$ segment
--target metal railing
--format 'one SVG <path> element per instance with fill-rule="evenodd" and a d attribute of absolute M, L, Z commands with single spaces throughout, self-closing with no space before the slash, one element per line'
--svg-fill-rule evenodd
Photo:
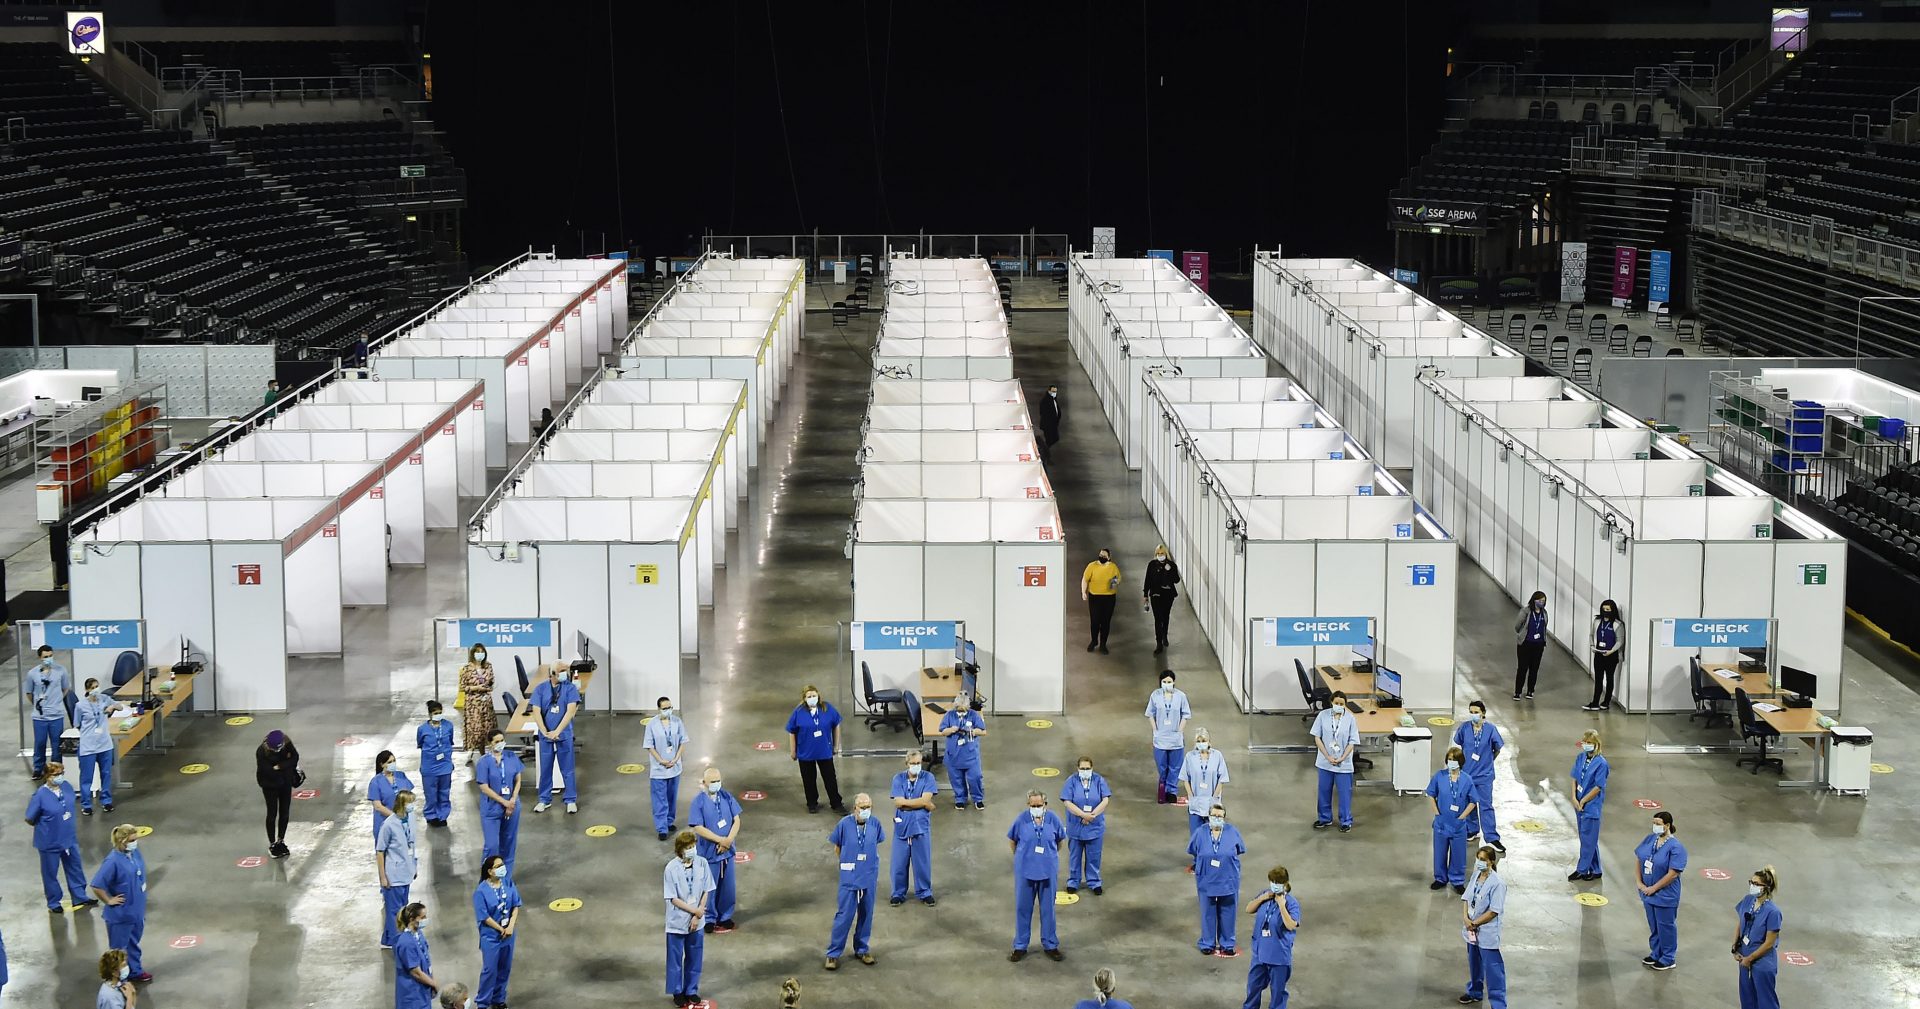
<path fill-rule="evenodd" d="M 854 273 L 862 257 L 871 258 L 876 272 L 884 274 L 893 255 L 903 254 L 917 258 L 958 257 L 981 257 L 996 267 L 1025 276 L 1050 274 L 1054 263 L 1066 263 L 1072 247 L 1066 234 L 1023 233 L 955 235 L 921 233 L 900 235 L 883 234 L 737 235 L 708 234 L 701 238 L 703 251 L 726 252 L 744 258 L 771 256 L 803 259 L 809 280 L 821 275 L 831 276 L 833 261 L 847 261 L 849 277 Z"/>
<path fill-rule="evenodd" d="M 1920 247 L 1887 242 L 1836 226 L 1830 219 L 1801 217 L 1768 210 L 1726 205 L 1712 191 L 1696 191 L 1692 220 L 1693 227 L 1845 269 L 1858 274 L 1920 289 Z"/>
<path fill-rule="evenodd" d="M 418 84 L 392 66 L 367 66 L 350 75 L 290 76 L 247 76 L 243 70 L 191 64 L 164 68 L 156 77 L 165 91 L 189 93 L 204 90 L 214 99 L 223 103 L 262 100 L 270 102 L 357 100 L 413 94 Z"/>
<path fill-rule="evenodd" d="M 1890 141 L 1898 143 L 1909 143 L 1914 132 L 1913 124 L 1920 115 L 1920 87 L 1917 87 L 1890 100 L 1888 124 L 1885 137 Z"/>
<path fill-rule="evenodd" d="M 1647 146 L 1634 139 L 1609 139 L 1596 147 L 1583 138 L 1575 138 L 1570 142 L 1569 169 L 1594 172 L 1629 171 L 1635 174 L 1764 190 L 1766 179 L 1766 162 L 1760 159 L 1704 154 Z"/>

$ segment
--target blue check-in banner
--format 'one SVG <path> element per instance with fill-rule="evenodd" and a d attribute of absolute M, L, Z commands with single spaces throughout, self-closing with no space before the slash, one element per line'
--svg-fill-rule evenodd
<path fill-rule="evenodd" d="M 924 620 L 880 621 L 852 621 L 851 628 L 852 647 L 857 650 L 953 650 L 959 638 L 958 621 Z"/>
<path fill-rule="evenodd" d="M 66 620 L 62 621 L 44 621 L 39 624 L 41 642 L 58 650 L 104 649 L 137 650 L 141 647 L 139 627 L 137 620 Z"/>
<path fill-rule="evenodd" d="M 549 618 L 475 618 L 451 621 L 455 626 L 456 646 L 467 647 L 477 644 L 493 647 L 551 647 L 553 643 L 553 621 Z"/>
<path fill-rule="evenodd" d="M 1665 621 L 1671 628 L 1673 646 L 1683 648 L 1716 647 L 1747 648 L 1762 648 L 1768 645 L 1768 620 L 1764 618 L 1672 618 Z"/>
<path fill-rule="evenodd" d="M 1266 645 L 1280 647 L 1361 645 L 1371 641 L 1370 619 L 1366 617 L 1276 617 L 1264 619 L 1263 638 Z"/>

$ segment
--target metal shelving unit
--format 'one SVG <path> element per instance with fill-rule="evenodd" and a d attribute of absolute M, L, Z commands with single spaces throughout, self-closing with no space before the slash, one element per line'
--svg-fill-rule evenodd
<path fill-rule="evenodd" d="M 166 414 L 166 383 L 148 380 L 131 382 L 93 402 L 39 423 L 35 436 L 35 453 L 37 460 L 37 515 L 41 522 L 56 521 L 74 505 L 106 490 L 115 478 L 150 464 L 164 445 L 159 423 Z"/>

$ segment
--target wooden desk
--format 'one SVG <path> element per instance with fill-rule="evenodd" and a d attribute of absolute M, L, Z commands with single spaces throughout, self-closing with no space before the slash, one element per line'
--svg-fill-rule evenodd
<path fill-rule="evenodd" d="M 1338 690 L 1347 694 L 1349 698 L 1358 701 L 1364 696 L 1370 696 L 1374 694 L 1373 676 L 1372 672 L 1362 673 L 1355 672 L 1351 664 L 1330 664 L 1326 666 L 1314 666 L 1315 673 L 1320 683 L 1330 691 Z M 1329 669 L 1336 671 L 1342 675 L 1334 677 L 1327 674 Z"/>
<path fill-rule="evenodd" d="M 944 667 L 927 667 L 923 669 L 919 682 L 918 697 L 922 700 L 947 700 L 957 697 L 961 683 L 960 677 L 953 672 L 953 667 L 949 665 Z"/>
<path fill-rule="evenodd" d="M 1796 736 L 1806 741 L 1813 753 L 1815 765 L 1813 778 L 1809 780 L 1780 781 L 1780 787 L 1798 788 L 1823 787 L 1826 782 L 1827 749 L 1830 744 L 1831 732 L 1817 723 L 1822 713 L 1813 708 L 1782 708 L 1776 711 L 1762 710 L 1756 705 L 1755 714 L 1783 737 Z"/>
<path fill-rule="evenodd" d="M 1735 689 L 1742 689 L 1753 699 L 1775 696 L 1776 691 L 1770 683 L 1766 671 L 1742 673 L 1736 664 L 1724 663 L 1702 663 L 1701 667 L 1707 682 L 1726 694 L 1729 699 L 1733 698 Z"/>
<path fill-rule="evenodd" d="M 163 681 L 160 669 L 149 670 L 154 678 L 155 719 L 153 749 L 164 751 L 167 747 L 164 736 L 164 724 L 192 695 L 197 674 L 167 674 Z M 136 678 L 116 689 L 113 695 L 116 699 L 132 703 L 142 701 L 143 693 L 140 679 Z M 165 691 L 158 689 L 159 683 L 168 682 L 173 684 L 172 689 Z M 148 717 L 144 712 L 142 718 Z"/>
<path fill-rule="evenodd" d="M 520 698 L 518 707 L 500 726 L 500 731 L 508 735 L 536 736 L 541 727 L 531 707 L 531 691 L 528 696 Z M 569 662 L 557 662 L 539 666 L 529 674 L 530 683 L 536 690 L 539 684 L 546 681 L 550 671 L 556 668 L 564 674 L 569 666 Z M 575 720 L 585 711 L 584 696 L 594 676 L 594 671 L 583 673 L 574 681 L 583 698 L 581 706 L 576 712 Z"/>

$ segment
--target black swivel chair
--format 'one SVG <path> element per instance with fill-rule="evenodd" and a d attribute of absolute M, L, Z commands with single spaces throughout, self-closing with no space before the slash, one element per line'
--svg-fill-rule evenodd
<path fill-rule="evenodd" d="M 919 714 L 923 709 L 921 702 L 915 693 L 904 689 L 901 693 L 906 710 L 913 715 L 908 721 L 908 726 L 911 730 L 916 742 L 916 746 L 923 751 L 923 757 L 929 768 L 938 762 L 938 748 L 929 746 Z"/>
<path fill-rule="evenodd" d="M 1767 740 L 1779 740 L 1779 733 L 1758 716 L 1753 707 L 1753 702 L 1743 689 L 1735 689 L 1735 699 L 1741 733 L 1744 740 L 1755 743 L 1759 746 L 1759 754 L 1739 756 L 1736 761 L 1736 767 L 1752 763 L 1754 775 L 1764 766 L 1770 766 L 1784 774 L 1784 762 L 1780 757 L 1767 757 Z"/>
<path fill-rule="evenodd" d="M 1719 703 L 1723 695 L 1708 681 L 1698 656 L 1689 656 L 1689 668 L 1691 693 L 1696 709 L 1689 715 L 1689 719 L 1702 718 L 1704 728 L 1711 728 L 1716 721 L 1727 718 L 1727 713 L 1719 709 Z"/>
<path fill-rule="evenodd" d="M 518 681 L 523 696 L 530 696 L 532 688 L 530 679 L 521 657 L 516 654 L 513 659 Z M 508 710 L 512 710 L 511 704 Z"/>
<path fill-rule="evenodd" d="M 139 651 L 127 650 L 121 652 L 116 658 L 111 677 L 111 684 L 117 689 L 141 675 L 144 663 Z"/>
<path fill-rule="evenodd" d="M 861 665 L 864 699 L 869 711 L 864 718 L 868 728 L 872 729 L 878 726 L 893 725 L 896 732 L 915 725 L 911 709 L 908 705 L 905 692 L 897 689 L 875 690 L 869 664 L 863 659 Z"/>
<path fill-rule="evenodd" d="M 1330 692 L 1326 687 L 1316 685 L 1303 663 L 1297 657 L 1294 662 L 1302 694 L 1308 709 L 1302 720 L 1310 724 L 1320 711 L 1326 710 L 1330 705 Z"/>

